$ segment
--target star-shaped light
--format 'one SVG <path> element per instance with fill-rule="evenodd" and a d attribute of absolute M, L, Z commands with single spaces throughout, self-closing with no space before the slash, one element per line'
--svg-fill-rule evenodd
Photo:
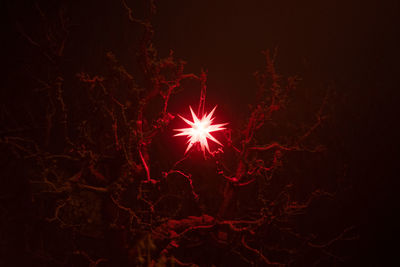
<path fill-rule="evenodd" d="M 223 145 L 209 133 L 219 131 L 227 129 L 223 127 L 229 123 L 215 124 L 213 125 L 212 123 L 215 118 L 212 116 L 217 106 L 215 106 L 211 112 L 207 116 L 207 113 L 203 115 L 203 116 L 200 120 L 193 111 L 189 105 L 193 121 L 192 122 L 185 118 L 179 115 L 177 115 L 189 125 L 192 126 L 189 128 L 175 129 L 173 130 L 181 132 L 173 136 L 188 136 L 188 145 L 185 154 L 191 149 L 194 144 L 199 143 L 202 151 L 205 155 L 206 148 L 208 152 L 211 153 L 209 147 L 207 139 L 209 139 L 223 147 Z"/>

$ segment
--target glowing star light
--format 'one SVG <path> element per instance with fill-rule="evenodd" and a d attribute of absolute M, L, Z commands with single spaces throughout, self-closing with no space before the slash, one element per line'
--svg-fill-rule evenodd
<path fill-rule="evenodd" d="M 192 127 L 188 128 L 176 129 L 173 130 L 181 132 L 173 136 L 188 136 L 188 145 L 185 154 L 189 151 L 194 144 L 199 143 L 202 150 L 204 154 L 206 148 L 209 153 L 211 153 L 209 147 L 207 139 L 209 139 L 223 147 L 223 145 L 209 133 L 219 131 L 226 129 L 227 128 L 222 127 L 228 124 L 228 123 L 217 124 L 213 125 L 212 123 L 214 119 L 212 116 L 217 106 L 215 106 L 211 112 L 207 116 L 206 112 L 200 120 L 193 111 L 191 107 L 190 108 L 191 114 L 194 122 L 192 122 L 179 115 L 177 115 L 189 125 Z"/>

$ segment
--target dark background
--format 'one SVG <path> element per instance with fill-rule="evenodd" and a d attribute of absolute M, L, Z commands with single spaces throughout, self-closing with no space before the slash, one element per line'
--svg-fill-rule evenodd
<path fill-rule="evenodd" d="M 331 165 L 315 166 L 315 177 L 310 180 L 328 188 L 331 180 L 324 182 L 324 179 L 339 179 L 342 190 L 333 206 L 328 206 L 332 213 L 319 206 L 316 210 L 325 210 L 328 217 L 316 224 L 355 225 L 360 238 L 351 244 L 349 264 L 356 266 L 383 266 L 395 260 L 397 251 L 395 233 L 397 228 L 398 198 L 396 194 L 399 187 L 395 170 L 398 158 L 397 134 L 399 83 L 399 1 L 387 1 L 174 1 L 157 1 L 157 13 L 154 17 L 155 41 L 161 55 L 167 55 L 171 48 L 177 57 L 188 62 L 186 68 L 190 72 L 198 72 L 202 67 L 208 71 L 207 105 L 219 104 L 219 113 L 234 127 L 240 127 L 248 114 L 248 105 L 254 102 L 256 88 L 253 73 L 263 67 L 262 50 L 278 48 L 277 69 L 283 75 L 299 75 L 302 79 L 301 86 L 306 101 L 316 104 L 327 89 L 334 93 L 331 101 L 328 126 L 315 137 L 319 143 L 325 144 L 330 152 Z M 101 72 L 105 53 L 111 50 L 128 69 L 135 69 L 135 53 L 142 30 L 127 21 L 125 10 L 116 1 L 85 1 L 81 3 L 58 3 L 38 1 L 45 13 L 55 17 L 60 6 L 64 6 L 73 26 L 65 50 L 64 72 L 73 74 L 80 71 Z M 21 34 L 21 28 L 33 38 L 43 32 L 43 25 L 32 1 L 5 1 L 1 3 L 2 14 L 2 56 L 1 116 L 3 133 L 27 119 L 24 109 L 32 106 L 30 66 L 40 66 L 41 54 Z M 9 204 L 4 204 L 5 214 L 16 221 L 2 219 L 1 255 L 6 258 L 5 251 L 14 256 L 23 255 L 23 226 L 29 200 L 29 187 L 25 181 L 14 181 L 11 173 L 6 171 L 2 178 L 2 200 L 14 202 L 11 210 Z M 183 107 L 178 103 L 172 104 L 171 110 L 176 113 L 186 109 L 188 104 L 196 105 L 198 91 L 194 90 L 186 96 Z M 5 170 L 11 165 L 22 168 L 17 162 L 3 162 L 0 167 Z M 34 69 L 35 74 L 46 75 L 46 69 Z M 305 180 L 312 171 L 305 171 L 298 179 Z M 4 231 L 16 233 L 11 239 Z M 138 4 L 135 10 L 141 12 L 142 5 Z M 323 176 L 325 166 L 330 175 Z M 308 109 L 302 103 L 297 108 Z"/>

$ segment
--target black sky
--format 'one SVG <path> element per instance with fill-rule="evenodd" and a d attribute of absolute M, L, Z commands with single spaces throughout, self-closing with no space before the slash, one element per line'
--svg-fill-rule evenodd
<path fill-rule="evenodd" d="M 301 87 L 309 89 L 310 94 L 320 95 L 328 88 L 335 92 L 333 122 L 334 131 L 329 138 L 321 139 L 333 141 L 338 157 L 342 157 L 348 167 L 346 177 L 352 188 L 349 194 L 343 196 L 343 214 L 353 211 L 350 220 L 359 227 L 361 235 L 358 260 L 367 254 L 371 257 L 371 266 L 379 266 L 394 259 L 395 248 L 389 244 L 394 240 L 399 200 L 397 196 L 398 184 L 395 168 L 398 164 L 398 138 L 397 134 L 400 66 L 399 66 L 400 2 L 395 0 L 379 1 L 225 1 L 169 1 L 157 1 L 157 13 L 154 18 L 155 42 L 161 55 L 166 56 L 171 48 L 177 57 L 187 61 L 187 70 L 198 73 L 202 68 L 208 70 L 208 93 L 209 105 L 219 104 L 228 117 L 240 116 L 234 112 L 246 113 L 249 103 L 253 102 L 256 89 L 253 73 L 263 67 L 263 50 L 278 48 L 277 70 L 284 75 L 298 74 L 303 79 Z M 129 68 L 134 68 L 135 62 L 131 60 L 135 45 L 129 46 L 138 40 L 136 28 L 131 29 L 124 9 L 113 1 L 87 1 L 83 3 L 69 3 L 64 6 L 72 19 L 72 42 L 65 52 L 72 60 L 80 60 L 82 70 L 101 68 L 105 53 L 111 49 Z M 24 71 L 32 53 L 25 39 L 21 37 L 18 25 L 24 25 L 24 29 L 34 35 L 41 30 L 37 13 L 32 2 L 7 1 L 1 5 L 4 13 L 2 48 L 3 71 L 1 103 L 19 98 L 25 89 L 19 89 L 18 72 Z M 52 4 L 44 4 L 48 12 L 52 11 Z M 79 47 L 81 42 L 85 43 L 85 47 Z"/>
<path fill-rule="evenodd" d="M 344 213 L 335 216 L 350 216 L 349 220 L 358 225 L 361 233 L 359 257 L 372 266 L 379 266 L 394 259 L 395 250 L 392 246 L 397 226 L 398 200 L 396 191 L 399 184 L 396 173 L 398 156 L 398 110 L 400 69 L 399 65 L 400 7 L 398 1 L 189 1 L 162 1 L 159 5 L 155 26 L 157 30 L 156 39 L 165 54 L 171 48 L 180 57 L 188 61 L 188 69 L 194 71 L 205 67 L 209 72 L 209 94 L 213 98 L 228 101 L 227 108 L 246 110 L 247 104 L 253 100 L 255 88 L 252 74 L 263 66 L 262 50 L 278 48 L 277 68 L 284 75 L 297 74 L 303 78 L 303 86 L 312 87 L 311 92 L 317 94 L 331 87 L 337 94 L 333 116 L 334 130 L 325 134 L 334 136 L 336 152 L 348 165 L 348 172 L 345 178 L 352 186 L 351 193 L 343 197 L 342 208 Z"/>

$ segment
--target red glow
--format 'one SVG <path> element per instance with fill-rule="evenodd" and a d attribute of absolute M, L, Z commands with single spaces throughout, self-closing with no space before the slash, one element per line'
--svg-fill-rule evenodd
<path fill-rule="evenodd" d="M 188 145 L 185 154 L 190 150 L 195 143 L 199 143 L 202 151 L 205 153 L 206 148 L 208 152 L 211 153 L 209 147 L 207 139 L 209 139 L 221 146 L 223 146 L 217 139 L 209 133 L 219 131 L 226 129 L 227 128 L 222 127 L 228 124 L 228 123 L 217 124 L 213 125 L 212 123 L 215 118 L 212 116 L 217 106 L 215 106 L 209 114 L 205 113 L 200 121 L 190 106 L 191 115 L 192 113 L 193 122 L 190 121 L 183 117 L 179 115 L 178 116 L 188 124 L 191 126 L 190 128 L 174 129 L 176 131 L 181 131 L 173 136 L 188 136 Z"/>

